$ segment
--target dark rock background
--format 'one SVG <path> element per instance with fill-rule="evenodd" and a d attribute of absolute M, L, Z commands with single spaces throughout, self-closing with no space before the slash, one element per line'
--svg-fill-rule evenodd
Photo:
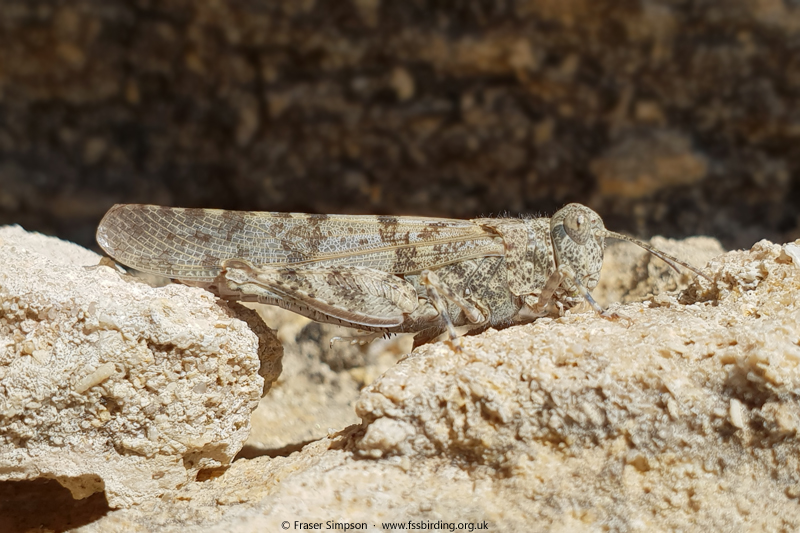
<path fill-rule="evenodd" d="M 95 224 L 112 203 L 132 202 L 245 209 L 470 217 L 502 213 L 549 213 L 571 200 L 585 203 L 599 211 L 610 228 L 645 236 L 715 235 L 728 247 L 747 246 L 761 237 L 782 241 L 800 237 L 800 3 L 796 0 L 409 0 L 282 0 L 240 1 L 0 0 L 0 223 L 16 223 L 92 246 Z"/>

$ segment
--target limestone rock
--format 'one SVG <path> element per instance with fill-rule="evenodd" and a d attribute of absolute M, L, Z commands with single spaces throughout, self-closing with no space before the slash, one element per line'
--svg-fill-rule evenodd
<path fill-rule="evenodd" d="M 229 464 L 249 434 L 249 415 L 258 403 L 264 383 L 259 373 L 258 338 L 207 291 L 176 285 L 155 289 L 123 278 L 110 267 L 98 266 L 99 256 L 75 246 L 13 227 L 0 228 L 0 480 L 55 479 L 80 499 L 105 489 L 110 507 L 123 507 L 149 500 L 193 481 L 200 470 Z"/>
<path fill-rule="evenodd" d="M 184 533 L 210 531 L 255 532 L 299 529 L 295 522 L 364 524 L 371 530 L 380 530 L 386 522 L 486 524 L 489 531 L 737 531 L 745 525 L 757 531 L 788 531 L 800 529 L 800 442 L 800 401 L 800 265 L 794 259 L 797 243 L 782 246 L 763 241 L 750 249 L 717 256 L 706 265 L 687 257 L 714 280 L 695 279 L 680 293 L 656 293 L 642 301 L 611 306 L 633 322 L 609 321 L 576 309 L 563 317 L 463 338 L 463 353 L 455 353 L 443 344 L 426 345 L 409 354 L 363 390 L 355 406 L 362 422 L 305 445 L 234 462 L 224 473 L 194 482 L 133 507 L 99 515 L 81 531 L 160 530 Z M 284 432 L 303 406 L 302 390 L 281 378 L 268 397 L 287 406 Z M 305 344 L 307 322 L 298 321 L 277 328 L 292 358 L 312 354 L 291 344 Z M 310 383 L 351 388 L 351 381 L 317 377 L 321 370 L 309 361 L 293 361 L 293 377 L 306 373 Z M 619 270 L 619 287 L 640 287 L 645 275 L 636 268 Z M 338 372 L 353 375 L 345 363 Z M 311 396 L 323 396 L 321 387 Z"/>

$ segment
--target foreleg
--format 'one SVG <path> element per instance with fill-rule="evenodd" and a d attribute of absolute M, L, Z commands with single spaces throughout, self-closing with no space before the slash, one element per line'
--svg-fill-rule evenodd
<path fill-rule="evenodd" d="M 545 316 L 547 307 L 552 300 L 556 291 L 565 278 L 572 282 L 579 295 L 585 299 L 588 303 L 600 317 L 610 320 L 624 319 L 630 322 L 630 319 L 614 312 L 610 312 L 598 304 L 591 295 L 591 294 L 575 274 L 571 267 L 567 265 L 560 265 L 557 270 L 550 275 L 545 284 L 545 286 L 540 294 L 537 302 L 531 306 L 531 313 L 535 316 Z"/>

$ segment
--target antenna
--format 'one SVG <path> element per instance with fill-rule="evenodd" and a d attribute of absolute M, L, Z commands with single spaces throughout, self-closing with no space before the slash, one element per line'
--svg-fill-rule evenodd
<path fill-rule="evenodd" d="M 640 240 L 615 232 L 604 229 L 597 232 L 598 236 L 627 241 L 635 244 L 646 250 L 663 261 L 676 271 L 681 272 L 676 265 L 680 265 L 688 269 L 711 282 L 714 282 L 711 278 L 695 267 L 672 256 Z"/>

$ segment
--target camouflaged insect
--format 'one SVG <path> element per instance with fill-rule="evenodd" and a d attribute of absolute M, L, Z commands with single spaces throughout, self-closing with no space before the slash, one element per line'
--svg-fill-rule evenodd
<path fill-rule="evenodd" d="M 602 310 L 589 293 L 597 285 L 602 265 L 605 237 L 632 241 L 676 268 L 677 263 L 705 277 L 699 270 L 636 239 L 606 230 L 599 215 L 581 204 L 569 204 L 550 218 L 489 218 L 461 220 L 413 217 L 335 215 L 190 209 L 128 204 L 111 207 L 97 230 L 97 242 L 113 259 L 132 268 L 209 289 L 223 298 L 277 305 L 317 321 L 343 325 L 378 333 L 416 333 L 414 346 L 429 342 L 447 330 L 453 340 L 457 339 L 454 326 L 465 326 L 469 333 L 530 322 L 552 310 L 553 304 L 566 309 L 584 298 L 605 318 L 619 318 Z"/>

